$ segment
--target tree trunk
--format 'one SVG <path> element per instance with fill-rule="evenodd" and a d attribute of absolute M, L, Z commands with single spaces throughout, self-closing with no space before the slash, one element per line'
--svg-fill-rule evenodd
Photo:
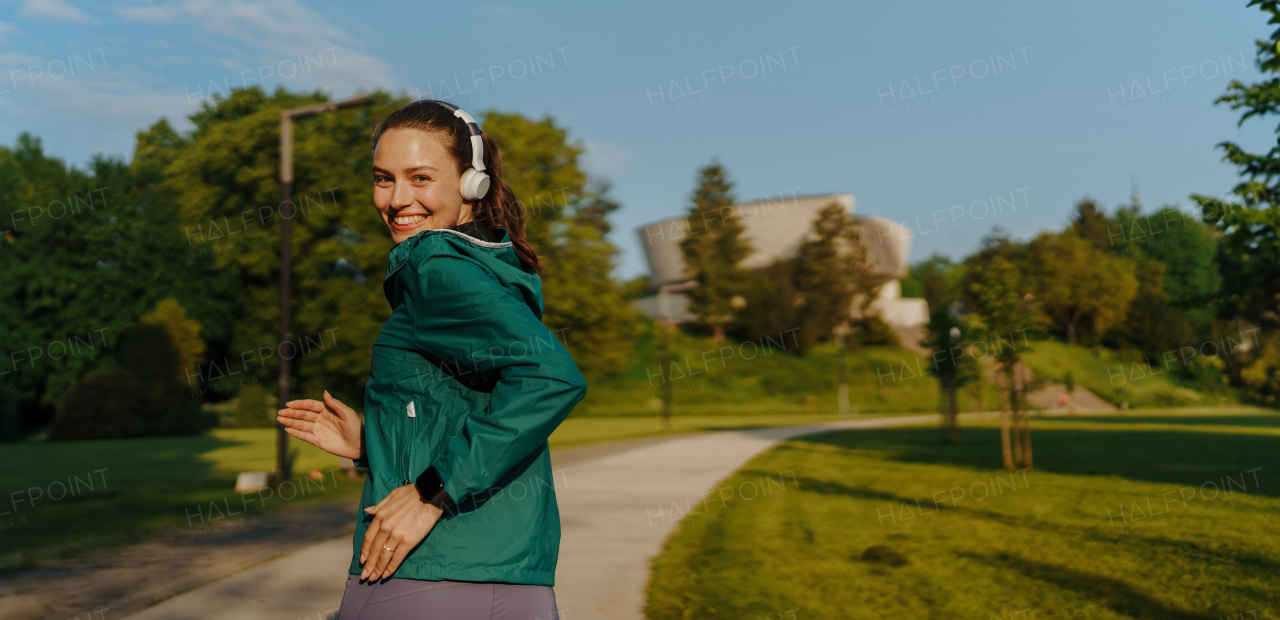
<path fill-rule="evenodd" d="M 948 427 L 947 442 L 953 444 L 958 443 L 958 391 L 954 385 L 947 388 L 948 396 Z"/>
<path fill-rule="evenodd" d="M 984 410 L 982 402 L 982 392 L 984 383 L 980 375 L 979 378 L 975 383 L 974 390 L 975 405 L 974 412 L 981 414 Z M 980 415 L 975 419 L 977 420 L 976 424 L 985 428 L 986 424 L 985 417 Z"/>
<path fill-rule="evenodd" d="M 724 326 L 718 323 L 713 326 L 713 343 L 719 344 L 725 340 L 725 333 Z"/>
<path fill-rule="evenodd" d="M 1013 461 L 1011 449 L 1010 434 L 1010 424 L 1009 399 L 1008 392 L 1005 388 L 1007 382 L 1003 372 L 997 374 L 997 386 L 1000 397 L 1000 431 L 1002 451 L 1002 459 L 1003 467 L 1007 469 L 1013 469 Z"/>
<path fill-rule="evenodd" d="M 942 424 L 938 424 L 938 428 L 942 428 L 942 442 L 947 443 L 947 437 L 950 437 L 950 430 L 951 420 L 947 420 L 947 411 L 951 411 L 951 407 L 947 405 L 947 388 L 942 386 L 942 382 L 938 382 L 938 420 Z"/>
<path fill-rule="evenodd" d="M 1032 454 L 1031 437 L 1029 425 L 1029 410 L 1024 409 L 1022 416 L 1021 432 L 1020 441 L 1022 447 L 1021 452 L 1022 456 L 1021 465 L 1023 469 L 1032 469 Z M 1021 382 L 1022 393 L 1020 399 L 1023 403 L 1025 400 L 1026 380 Z M 1019 360 L 1019 364 L 1024 376 L 1027 374 L 1025 366 Z"/>
<path fill-rule="evenodd" d="M 1009 396 L 1011 415 L 1011 427 L 1012 460 L 1017 463 L 1022 463 L 1022 447 L 1020 427 L 1022 423 L 1020 412 L 1021 404 L 1019 396 L 1020 388 L 1020 377 L 1015 363 L 1009 377 Z"/>

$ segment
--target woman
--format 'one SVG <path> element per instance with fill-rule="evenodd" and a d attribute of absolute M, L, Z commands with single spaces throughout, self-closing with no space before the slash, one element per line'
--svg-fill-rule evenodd
<path fill-rule="evenodd" d="M 339 619 L 420 618 L 558 618 L 553 589 L 561 530 L 546 439 L 585 394 L 586 382 L 569 354 L 542 322 L 541 261 L 525 238 L 523 209 L 504 181 L 498 148 L 467 113 L 445 102 L 421 99 L 392 112 L 373 130 L 374 203 L 394 242 L 383 290 L 394 311 L 374 343 L 371 372 L 365 387 L 363 426 L 357 413 L 325 392 L 323 400 L 291 400 L 277 417 L 288 433 L 368 469 Z"/>

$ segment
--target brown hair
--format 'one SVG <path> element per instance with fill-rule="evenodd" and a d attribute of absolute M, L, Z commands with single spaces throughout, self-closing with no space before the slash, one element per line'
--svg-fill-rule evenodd
<path fill-rule="evenodd" d="M 522 205 L 504 179 L 500 153 L 497 145 L 488 134 L 482 131 L 485 172 L 490 178 L 490 187 L 484 198 L 473 203 L 472 218 L 490 227 L 503 227 L 508 231 L 514 248 L 526 270 L 535 273 L 542 271 L 543 267 L 541 260 L 525 235 L 525 213 Z M 372 147 L 376 148 L 382 134 L 389 129 L 409 128 L 438 133 L 446 136 L 445 147 L 454 159 L 460 174 L 470 167 L 472 157 L 469 133 L 464 122 L 453 114 L 453 110 L 435 100 L 424 99 L 414 101 L 394 111 L 379 121 L 372 134 Z"/>

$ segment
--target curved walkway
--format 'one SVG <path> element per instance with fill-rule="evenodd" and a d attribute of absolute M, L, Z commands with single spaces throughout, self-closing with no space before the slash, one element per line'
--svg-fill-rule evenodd
<path fill-rule="evenodd" d="M 696 513 L 705 498 L 718 498 L 715 485 L 779 440 L 825 430 L 874 427 L 937 422 L 937 414 L 839 421 L 819 424 L 715 432 L 678 439 L 606 457 L 564 472 L 564 488 L 556 491 L 562 519 L 562 540 L 556 582 L 557 604 L 567 620 L 606 618 L 613 620 L 642 620 L 651 561 L 658 555 L 667 534 L 685 513 Z"/>
<path fill-rule="evenodd" d="M 699 501 L 714 497 L 715 485 L 779 440 L 827 430 L 937 423 L 938 415 L 928 414 L 713 432 L 684 436 L 651 438 L 552 451 L 557 496 L 562 522 L 562 537 L 555 589 L 563 619 L 642 620 L 651 562 L 660 552 L 665 537 L 686 512 L 696 513 Z M 128 617 L 134 620 L 220 618 L 290 620 L 326 620 L 335 615 L 343 594 L 352 530 L 344 534 L 252 567 L 165 600 Z M 965 421 L 994 420 L 998 413 L 960 414 Z"/>
<path fill-rule="evenodd" d="M 662 542 L 683 514 L 672 506 L 693 506 L 721 480 L 733 473 L 745 462 L 779 440 L 808 433 L 841 428 L 863 428 L 937 421 L 937 415 L 879 418 L 650 438 L 552 451 L 557 496 L 562 522 L 562 538 L 555 589 L 563 619 L 642 619 L 651 560 L 660 552 Z M 173 620 L 219 618 L 290 620 L 326 620 L 335 615 L 341 600 L 349 560 L 351 530 L 341 535 L 212 581 L 127 616 L 132 620 Z"/>

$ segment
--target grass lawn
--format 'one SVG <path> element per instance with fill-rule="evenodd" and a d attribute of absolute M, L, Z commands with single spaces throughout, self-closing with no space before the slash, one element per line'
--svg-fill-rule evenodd
<path fill-rule="evenodd" d="M 648 591 L 648 618 L 777 618 L 781 619 L 912 618 L 1148 618 L 1163 619 L 1280 618 L 1280 414 L 1244 407 L 1210 412 L 1150 410 L 1113 415 L 1032 420 L 1035 470 L 1021 473 L 1000 470 L 997 428 L 963 428 L 959 445 L 941 445 L 936 427 L 822 432 L 784 441 L 757 456 L 718 486 L 737 489 L 732 499 L 705 503 L 672 533 L 654 564 Z"/>
<path fill-rule="evenodd" d="M 211 503 L 221 507 L 224 514 L 242 510 L 243 516 L 226 516 L 229 520 L 316 501 L 359 495 L 363 479 L 346 480 L 336 469 L 339 459 L 290 436 L 291 451 L 296 451 L 293 483 L 298 486 L 288 495 L 250 493 L 242 495 L 234 491 L 237 472 L 275 469 L 275 429 L 216 429 L 203 436 L 22 443 L 6 445 L 0 453 L 0 471 L 4 471 L 4 495 L 0 497 L 0 566 L 7 568 L 29 567 L 74 558 L 95 547 L 140 541 L 160 531 L 192 530 L 228 522 L 217 518 Z M 305 478 L 310 469 L 321 469 L 323 476 L 319 482 Z"/>

